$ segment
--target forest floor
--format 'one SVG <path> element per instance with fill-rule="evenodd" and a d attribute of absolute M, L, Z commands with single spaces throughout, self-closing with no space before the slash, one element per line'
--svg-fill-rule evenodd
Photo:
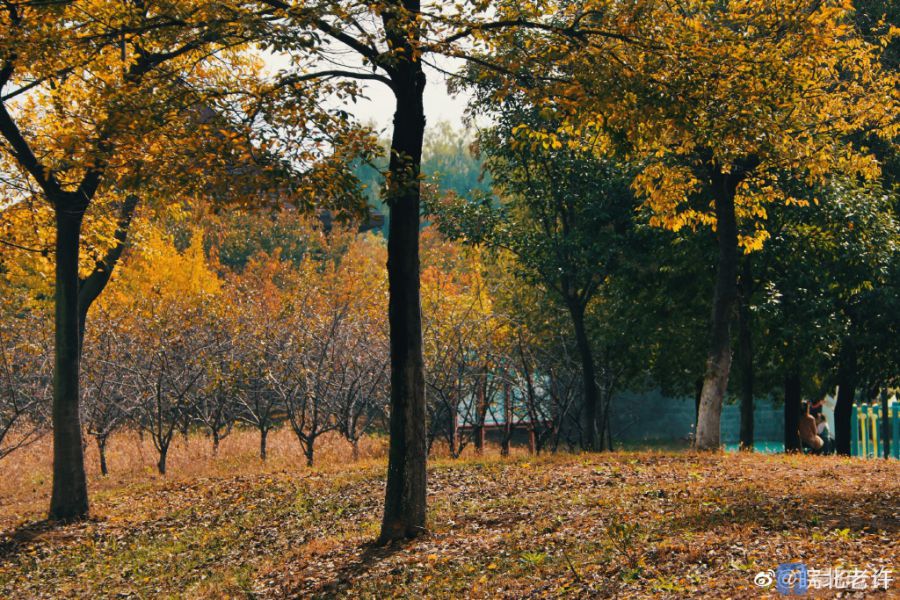
<path fill-rule="evenodd" d="M 433 460 L 429 469 L 429 533 L 416 540 L 383 548 L 371 544 L 379 530 L 384 476 L 381 442 L 371 444 L 359 463 L 323 451 L 322 467 L 307 469 L 288 438 L 277 438 L 266 465 L 252 457 L 250 432 L 244 450 L 223 450 L 217 459 L 192 460 L 188 449 L 176 452 L 168 478 L 151 473 L 152 455 L 123 469 L 121 456 L 111 455 L 112 476 L 100 479 L 91 458 L 92 519 L 56 527 L 40 521 L 48 495 L 46 451 L 28 449 L 35 462 L 30 473 L 12 469 L 16 454 L 0 465 L 0 598 L 279 598 L 308 597 L 389 598 L 737 598 L 782 597 L 773 589 L 756 586 L 755 575 L 787 562 L 804 562 L 809 569 L 875 572 L 882 568 L 900 579 L 900 462 L 819 457 L 640 452 L 501 458 L 497 455 Z M 844 593 L 840 597 L 900 598 L 900 583 L 894 581 L 887 590 Z M 811 597 L 835 597 L 835 591 L 811 591 Z"/>

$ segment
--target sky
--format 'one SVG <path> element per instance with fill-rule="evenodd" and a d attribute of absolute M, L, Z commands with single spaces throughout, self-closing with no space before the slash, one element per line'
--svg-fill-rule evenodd
<path fill-rule="evenodd" d="M 450 95 L 447 90 L 447 77 L 439 71 L 426 65 L 426 87 L 424 99 L 427 126 L 431 126 L 442 121 L 449 122 L 454 128 L 464 129 L 463 118 L 465 109 L 469 99 L 469 94 Z M 351 103 L 342 107 L 358 118 L 360 122 L 374 125 L 377 130 L 389 134 L 395 105 L 395 101 L 389 89 L 383 83 L 363 81 L 361 85 L 368 99 L 359 98 L 355 104 Z M 271 56 L 266 59 L 267 66 L 273 71 L 286 67 L 289 63 L 285 57 Z M 443 63 L 440 68 L 448 68 Z"/>
<path fill-rule="evenodd" d="M 463 94 L 452 96 L 447 92 L 445 75 L 426 67 L 426 88 L 424 98 L 427 125 L 433 125 L 440 121 L 447 121 L 459 129 L 463 128 L 463 116 L 469 96 Z M 379 129 L 390 127 L 394 109 L 394 100 L 390 91 L 385 85 L 375 82 L 365 86 L 369 100 L 359 100 L 356 105 L 350 105 L 347 109 L 363 122 L 375 124 Z"/>

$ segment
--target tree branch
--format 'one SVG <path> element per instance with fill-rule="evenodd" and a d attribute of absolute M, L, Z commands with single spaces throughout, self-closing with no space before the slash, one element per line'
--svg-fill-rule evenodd
<path fill-rule="evenodd" d="M 0 132 L 11 146 L 13 155 L 17 161 L 35 180 L 45 193 L 50 203 L 54 205 L 63 197 L 64 193 L 59 183 L 51 171 L 41 164 L 6 108 L 5 104 L 0 103 Z"/>
<path fill-rule="evenodd" d="M 129 227 L 133 218 L 138 199 L 137 195 L 129 194 L 122 205 L 114 237 L 116 245 L 111 248 L 101 260 L 97 262 L 92 272 L 85 278 L 80 280 L 78 299 L 79 310 L 82 316 L 81 322 L 84 323 L 84 317 L 92 303 L 104 289 L 110 278 L 113 270 L 126 246 Z"/>

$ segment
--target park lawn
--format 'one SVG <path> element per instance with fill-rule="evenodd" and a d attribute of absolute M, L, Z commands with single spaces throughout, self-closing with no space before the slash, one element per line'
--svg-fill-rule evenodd
<path fill-rule="evenodd" d="M 646 598 L 736 598 L 781 597 L 753 585 L 755 573 L 795 559 L 813 568 L 899 568 L 900 462 L 816 457 L 638 452 L 608 454 L 471 458 L 433 461 L 429 473 L 430 533 L 414 541 L 385 548 L 370 545 L 378 531 L 385 465 L 378 459 L 341 467 L 260 472 L 253 461 L 227 475 L 189 479 L 144 478 L 104 487 L 93 496 L 92 521 L 53 527 L 41 524 L 34 503 L 24 503 L 21 514 L 6 509 L 0 518 L 0 598 L 143 598 L 424 597 L 447 598 L 597 597 Z M 895 597 L 900 589 L 895 582 L 891 590 L 857 597 Z"/>

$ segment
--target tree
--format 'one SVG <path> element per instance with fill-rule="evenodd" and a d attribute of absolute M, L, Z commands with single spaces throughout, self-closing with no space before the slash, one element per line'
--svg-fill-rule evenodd
<path fill-rule="evenodd" d="M 322 6 L 282 0 L 260 0 L 283 15 L 289 35 L 272 38 L 271 47 L 291 55 L 293 70 L 284 74 L 280 84 L 288 86 L 313 80 L 370 81 L 387 85 L 394 97 L 393 127 L 383 197 L 389 209 L 388 242 L 388 266 L 391 375 L 390 443 L 384 517 L 379 538 L 381 542 L 414 537 L 425 531 L 426 497 L 426 412 L 419 273 L 420 180 L 425 122 L 423 98 L 426 81 L 424 62 L 433 55 L 475 58 L 465 40 L 478 41 L 498 28 L 522 26 L 522 19 L 496 20 L 490 17 L 491 7 L 486 3 L 467 0 L 458 4 L 439 3 L 423 7 L 419 0 L 384 0 L 377 2 L 354 0 L 329 2 Z M 349 53 L 359 62 L 341 60 L 338 68 L 321 67 L 339 53 Z M 348 84 L 343 88 L 353 97 L 353 86 Z"/>
<path fill-rule="evenodd" d="M 486 288 L 480 251 L 474 248 L 465 248 L 444 238 L 436 231 L 430 228 L 423 234 L 424 266 L 422 274 L 425 353 L 426 361 L 426 383 L 430 392 L 427 405 L 429 420 L 429 449 L 437 437 L 445 438 L 452 458 L 458 457 L 468 441 L 459 435 L 459 425 L 468 426 L 472 431 L 477 449 L 481 450 L 483 425 L 491 392 L 491 374 L 496 370 L 494 346 L 500 334 L 500 322 L 495 317 L 489 292 Z"/>
<path fill-rule="evenodd" d="M 778 376 L 804 380 L 805 384 L 795 386 L 795 398 L 785 410 L 791 421 L 786 433 L 795 433 L 794 412 L 799 411 L 799 395 L 804 388 L 810 395 L 820 396 L 837 384 L 838 396 L 835 411 L 835 438 L 837 451 L 849 455 L 852 405 L 858 389 L 874 390 L 896 379 L 895 359 L 898 345 L 890 332 L 896 329 L 897 282 L 893 275 L 896 269 L 898 228 L 894 207 L 897 198 L 876 184 L 866 185 L 836 177 L 823 186 L 806 192 L 818 199 L 818 209 L 811 215 L 801 207 L 785 207 L 772 214 L 771 221 L 772 239 L 760 256 L 759 282 L 765 287 L 760 323 L 769 346 L 763 348 Z"/>
<path fill-rule="evenodd" d="M 29 307 L 26 294 L 4 285 L 3 296 L 0 300 L 0 459 L 38 439 L 46 430 L 52 375 L 52 358 L 48 329 L 43 325 L 46 321 L 40 306 Z"/>
<path fill-rule="evenodd" d="M 332 372 L 331 405 L 338 432 L 352 445 L 354 459 L 359 458 L 359 441 L 362 435 L 380 423 L 387 413 L 388 355 L 388 337 L 385 306 L 387 285 L 381 266 L 384 262 L 384 245 L 376 236 L 363 236 L 354 240 L 340 259 L 334 291 L 338 292 L 338 306 L 346 306 L 346 312 L 340 325 L 340 334 L 333 347 L 331 368 Z"/>
<path fill-rule="evenodd" d="M 491 110 L 495 86 L 485 85 L 477 107 L 496 117 L 497 125 L 480 136 L 479 145 L 506 214 L 486 221 L 499 221 L 496 231 L 486 233 L 486 243 L 510 249 L 516 256 L 522 277 L 546 288 L 553 300 L 569 312 L 583 377 L 582 448 L 602 450 L 600 426 L 603 419 L 597 368 L 597 349 L 593 347 L 587 322 L 591 304 L 625 252 L 635 206 L 628 170 L 610 160 L 599 159 L 591 152 L 580 149 L 589 140 L 560 139 L 551 144 L 530 139 L 528 131 L 555 127 L 547 111 L 508 98 L 501 110 Z M 477 241 L 486 223 L 483 215 L 476 215 L 471 223 L 463 224 L 461 234 Z"/>
<path fill-rule="evenodd" d="M 207 340 L 204 355 L 204 372 L 192 403 L 190 418 L 195 422 L 208 434 L 212 441 L 212 453 L 216 456 L 221 441 L 230 434 L 237 417 L 237 405 L 234 394 L 239 382 L 235 367 L 237 359 L 235 344 L 228 326 L 232 323 L 220 308 L 204 312 L 202 316 L 207 317 L 196 330 Z"/>
<path fill-rule="evenodd" d="M 497 36 L 493 43 L 499 55 L 508 57 L 512 76 L 505 78 L 507 93 L 522 93 L 522 80 L 543 82 L 529 93 L 536 103 L 550 95 L 563 124 L 560 130 L 531 130 L 532 139 L 551 145 L 565 143 L 559 133 L 593 132 L 591 148 L 602 155 L 619 148 L 644 163 L 632 187 L 656 213 L 654 224 L 674 230 L 706 223 L 715 227 L 719 251 L 706 364 L 695 443 L 701 449 L 719 448 L 721 409 L 730 371 L 732 352 L 730 326 L 737 296 L 738 251 L 758 251 L 767 236 L 763 225 L 768 204 L 792 202 L 775 183 L 785 171 L 793 178 L 814 183 L 835 172 L 871 179 L 878 175 L 878 163 L 866 149 L 846 142 L 848 134 L 870 130 L 886 141 L 897 133 L 896 75 L 885 72 L 880 63 L 881 46 L 856 35 L 848 21 L 852 14 L 846 3 L 797 0 L 775 6 L 767 2 L 716 3 L 699 0 L 685 3 L 656 2 L 608 6 L 606 2 L 561 4 L 558 11 L 581 29 L 558 43 L 559 36 Z M 521 54 L 523 44 L 532 51 L 524 67 Z"/>
<path fill-rule="evenodd" d="M 197 148 L 195 141 L 210 129 L 187 123 L 184 114 L 193 114 L 207 100 L 210 83 L 220 95 L 226 77 L 239 78 L 255 67 L 234 49 L 248 39 L 214 4 L 190 3 L 155 11 L 141 3 L 126 5 L 98 0 L 45 4 L 6 2 L 0 20 L 4 34 L 0 42 L 0 166 L 11 189 L 13 202 L 30 204 L 32 198 L 41 198 L 40 209 L 52 211 L 52 225 L 39 231 L 44 244 L 55 238 L 55 351 L 53 396 L 54 474 L 49 516 L 55 520 L 86 516 L 88 504 L 78 405 L 81 342 L 87 310 L 105 286 L 121 252 L 136 199 L 129 192 L 140 193 L 141 185 L 161 174 L 159 166 L 181 150 Z M 121 216 L 106 219 L 115 231 L 111 243 L 98 244 L 96 264 L 85 273 L 79 260 L 83 228 L 89 208 L 102 218 L 105 207 L 121 202 Z M 176 180 L 168 170 L 159 187 Z M 202 169 L 202 163 L 195 159 L 191 165 Z"/>
<path fill-rule="evenodd" d="M 125 335 L 128 340 L 127 354 L 122 362 L 124 387 L 134 398 L 133 422 L 149 435 L 159 455 L 157 466 L 160 474 L 165 474 L 167 457 L 172 440 L 179 427 L 194 415 L 196 398 L 201 395 L 209 361 L 217 348 L 204 329 L 221 290 L 221 282 L 205 257 L 202 231 L 196 230 L 192 236 L 189 245 L 182 253 L 177 250 L 171 237 L 153 228 L 147 233 L 139 255 L 133 259 L 118 283 L 103 300 L 113 304 L 127 316 Z"/>
<path fill-rule="evenodd" d="M 277 283 L 284 274 L 284 266 L 277 260 L 263 254 L 252 258 L 244 272 L 230 281 L 228 293 L 233 308 L 228 326 L 235 350 L 233 361 L 228 369 L 235 375 L 236 385 L 237 418 L 258 430 L 260 435 L 260 459 L 266 461 L 268 433 L 278 424 L 278 418 L 286 409 L 282 401 L 283 395 L 273 388 L 278 382 L 271 372 L 283 361 L 296 362 L 298 348 L 294 343 L 296 335 Z M 282 355 L 282 351 L 290 353 Z"/>
<path fill-rule="evenodd" d="M 126 384 L 125 370 L 120 363 L 130 356 L 132 340 L 122 323 L 123 315 L 112 316 L 103 306 L 103 318 L 98 320 L 82 357 L 84 384 L 82 388 L 81 409 L 86 432 L 95 439 L 99 455 L 101 475 L 108 475 L 106 452 L 109 437 L 129 421 L 133 407 L 130 401 L 132 396 Z"/>

